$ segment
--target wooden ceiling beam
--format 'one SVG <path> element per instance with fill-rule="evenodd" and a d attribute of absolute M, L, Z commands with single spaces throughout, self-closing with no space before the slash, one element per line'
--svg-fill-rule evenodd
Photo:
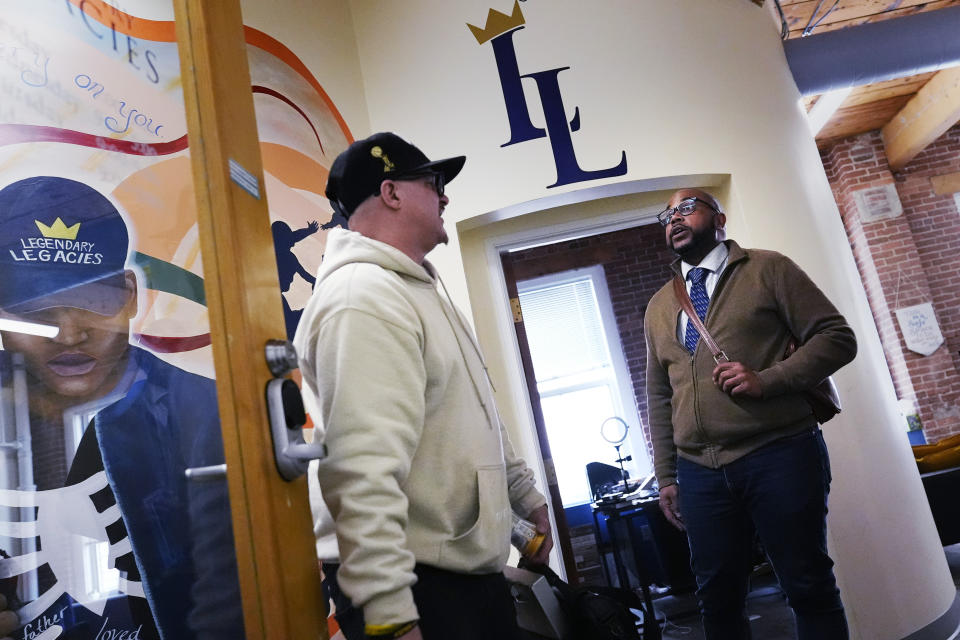
<path fill-rule="evenodd" d="M 843 2 L 812 31 L 816 34 L 878 21 L 892 19 L 960 5 L 960 0 L 907 0 L 897 3 L 873 0 L 854 0 Z M 789 38 L 801 37 L 803 29 L 807 24 L 816 5 L 816 0 L 806 0 L 788 5 L 781 1 L 790 32 Z M 818 15 L 822 15 L 832 3 L 825 2 Z"/>
<path fill-rule="evenodd" d="M 865 104 L 849 105 L 845 102 L 821 131 L 817 137 L 818 141 L 833 138 L 842 138 L 880 129 L 892 119 L 905 105 L 911 99 L 910 95 L 894 96 Z"/>
<path fill-rule="evenodd" d="M 891 170 L 900 170 L 925 148 L 960 120 L 960 66 L 938 72 L 917 93 L 881 130 L 888 160 Z"/>
<path fill-rule="evenodd" d="M 934 76 L 936 72 L 929 72 L 921 74 L 880 82 L 855 88 L 845 102 L 843 107 L 850 107 L 863 105 L 898 96 L 910 96 L 914 94 Z"/>
<path fill-rule="evenodd" d="M 845 21 L 888 12 L 920 5 L 928 4 L 930 0 L 903 0 L 898 3 L 892 3 L 888 0 L 843 0 L 821 21 L 822 25 Z M 833 4 L 832 0 L 820 3 L 819 0 L 807 0 L 784 6 L 781 1 L 785 16 L 791 28 L 803 28 L 812 17 L 816 20 L 825 14 Z M 819 3 L 819 10 L 814 17 L 813 13 Z"/>
<path fill-rule="evenodd" d="M 835 141 L 889 124 L 892 137 L 894 125 L 890 120 L 892 115 L 901 111 L 909 119 L 917 119 L 905 106 L 910 97 L 937 73 L 931 72 L 905 78 L 900 78 L 855 88 L 817 137 L 818 146 L 825 147 Z M 960 5 L 960 0 L 840 0 L 836 8 L 813 30 L 816 34 L 943 9 Z M 814 0 L 779 0 L 790 30 L 789 38 L 798 38 L 819 3 L 818 17 L 822 15 L 834 2 Z M 918 133 L 898 133 L 896 137 L 905 136 L 909 145 L 918 146 L 914 156 L 930 141 L 923 143 Z M 804 106 L 808 112 L 819 96 L 804 96 Z M 934 85 L 925 92 L 934 95 L 946 87 Z M 924 125 L 914 124 L 910 128 L 919 132 Z M 926 135 L 931 135 L 939 128 L 933 123 L 932 128 Z M 893 145 L 895 149 L 900 145 L 899 141 Z M 911 155 L 902 162 L 909 162 Z M 942 115 L 949 121 L 950 115 Z"/>

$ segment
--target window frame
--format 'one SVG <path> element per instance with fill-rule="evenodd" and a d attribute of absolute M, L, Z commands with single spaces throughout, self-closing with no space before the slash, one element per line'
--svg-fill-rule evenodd
<path fill-rule="evenodd" d="M 517 281 L 518 296 L 522 299 L 525 294 L 545 288 L 577 283 L 586 280 L 591 282 L 614 383 L 592 383 L 584 380 L 555 388 L 543 389 L 544 382 L 537 380 L 537 392 L 543 398 L 553 397 L 583 389 L 606 385 L 612 392 L 614 407 L 630 428 L 623 450 L 624 455 L 631 455 L 633 471 L 641 478 L 652 472 L 652 467 L 638 409 L 632 381 L 623 351 L 616 319 L 603 265 L 596 264 Z M 563 504 L 565 508 L 590 503 L 588 500 Z M 552 380 L 546 384 L 552 386 Z M 528 335 L 531 329 L 527 326 Z"/>

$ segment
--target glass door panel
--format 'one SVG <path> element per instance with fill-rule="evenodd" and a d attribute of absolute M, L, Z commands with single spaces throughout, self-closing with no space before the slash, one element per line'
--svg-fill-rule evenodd
<path fill-rule="evenodd" d="M 328 232 L 335 227 L 346 227 L 346 220 L 333 212 L 325 196 L 327 177 L 333 160 L 354 140 L 350 128 L 334 102 L 304 60 L 312 54 L 291 37 L 291 23 L 276 19 L 278 15 L 296 15 L 303 25 L 330 20 L 329 8 L 320 3 L 307 6 L 287 0 L 275 0 L 266 13 L 251 2 L 243 3 L 243 20 L 248 64 L 250 71 L 259 148 L 262 161 L 286 336 L 292 341 L 304 308 L 309 301 Z M 330 522 L 315 480 L 312 486 L 311 504 L 316 520 Z M 328 632 L 335 637 L 338 628 L 331 615 Z M 332 538 L 332 527 L 323 527 L 317 533 Z M 306 428 L 312 431 L 314 424 L 308 417 Z M 307 408 L 312 407 L 312 399 L 307 397 Z M 300 381 L 299 372 L 294 372 L 294 380 Z"/>
<path fill-rule="evenodd" d="M 244 638 L 228 497 L 182 90 L 171 0 L 138 0 L 116 8 L 99 0 L 0 0 L 0 339 L 0 592 L 19 621 L 11 636 L 25 640 L 139 638 Z"/>
<path fill-rule="evenodd" d="M 334 214 L 325 196 L 326 181 L 331 163 L 353 140 L 352 133 L 338 109 L 313 73 L 298 55 L 307 53 L 293 50 L 284 43 L 277 28 L 285 26 L 273 18 L 268 24 L 244 15 L 244 30 L 256 117 L 257 133 L 263 165 L 286 331 L 291 342 L 311 292 L 328 230 L 337 227 L 346 227 L 346 219 Z M 304 9 L 304 20 L 323 19 L 323 8 L 319 5 Z M 271 10 L 283 13 L 282 3 L 275 3 Z M 301 9 L 286 7 L 292 13 Z"/>

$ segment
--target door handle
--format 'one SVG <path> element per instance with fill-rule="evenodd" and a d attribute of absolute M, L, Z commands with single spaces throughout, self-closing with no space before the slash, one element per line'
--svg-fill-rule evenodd
<path fill-rule="evenodd" d="M 306 422 L 306 413 L 299 387 L 292 379 L 280 377 L 297 367 L 296 353 L 292 345 L 287 341 L 272 340 L 267 343 L 266 354 L 271 373 L 276 377 L 268 382 L 266 388 L 266 398 L 276 465 L 279 473 L 284 480 L 291 481 L 305 474 L 310 460 L 323 458 L 326 454 L 326 446 L 318 442 L 308 443 L 304 440 L 302 428 Z"/>

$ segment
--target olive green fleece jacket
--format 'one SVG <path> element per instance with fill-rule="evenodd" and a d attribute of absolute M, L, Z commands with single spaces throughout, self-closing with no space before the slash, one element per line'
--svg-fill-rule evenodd
<path fill-rule="evenodd" d="M 655 472 L 660 487 L 676 483 L 676 456 L 713 469 L 730 463 L 765 444 L 814 426 L 816 421 L 801 392 L 816 385 L 855 357 L 857 341 L 851 328 L 830 301 L 795 263 L 777 252 L 743 248 L 728 239 L 729 258 L 710 300 L 705 326 L 731 361 L 738 361 L 755 371 L 761 380 L 762 398 L 730 397 L 713 383 L 712 372 L 716 365 L 703 339 L 691 356 L 677 336 L 680 307 L 669 281 L 653 296 L 647 308 L 644 323 L 647 348 L 646 382 L 649 424 L 654 453 Z M 787 359 L 782 358 L 791 335 L 797 337 L 802 346 Z M 680 259 L 670 265 L 675 273 L 680 273 Z"/>

